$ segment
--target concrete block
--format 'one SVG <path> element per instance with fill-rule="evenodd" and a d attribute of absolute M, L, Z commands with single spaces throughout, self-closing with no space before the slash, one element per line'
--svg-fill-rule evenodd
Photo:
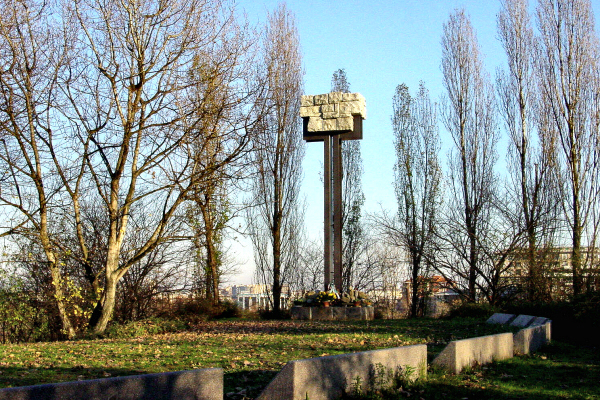
<path fill-rule="evenodd" d="M 518 315 L 510 324 L 510 326 L 521 327 L 528 327 L 536 317 L 535 316 L 525 315 Z"/>
<path fill-rule="evenodd" d="M 313 307 L 293 306 L 291 309 L 291 319 L 296 320 L 310 320 L 312 319 L 312 315 L 311 310 L 312 312 Z"/>
<path fill-rule="evenodd" d="M 453 373 L 460 373 L 464 368 L 489 363 L 495 360 L 503 360 L 513 357 L 513 349 L 514 345 L 512 332 L 486 336 L 454 341 L 449 343 L 446 347 L 434 360 L 432 364 L 440 366 L 449 370 Z"/>
<path fill-rule="evenodd" d="M 301 96 L 300 116 L 303 118 L 309 118 L 307 129 L 308 132 L 354 131 L 354 116 L 359 116 L 363 119 L 366 119 L 366 103 L 364 97 L 358 93 L 351 93 L 331 92 L 333 93 L 309 96 Z M 362 137 L 353 138 L 351 139 L 358 139 Z"/>
<path fill-rule="evenodd" d="M 322 130 L 325 131 L 333 131 L 337 129 L 337 124 L 336 119 L 332 119 L 323 119 L 322 126 Z"/>
<path fill-rule="evenodd" d="M 315 105 L 321 105 L 328 104 L 328 94 L 321 94 L 319 95 L 314 95 L 313 97 L 314 101 L 313 99 Z"/>
<path fill-rule="evenodd" d="M 396 372 L 409 366 L 412 370 L 411 380 L 426 375 L 427 367 L 427 345 L 416 345 L 385 349 L 292 361 L 286 364 L 282 370 L 256 400 L 304 400 L 308 398 L 312 400 L 325 400 L 338 398 L 352 389 L 352 385 L 359 376 L 365 390 L 372 379 L 374 368 L 380 364 L 388 371 Z"/>
<path fill-rule="evenodd" d="M 320 108 L 321 112 L 325 114 L 326 113 L 337 113 L 339 105 L 335 103 L 331 103 L 323 105 Z"/>
<path fill-rule="evenodd" d="M 544 325 L 545 323 L 550 322 L 552 321 L 547 318 L 543 317 L 535 317 L 535 318 L 530 324 L 530 326 Z"/>
<path fill-rule="evenodd" d="M 363 117 L 363 119 L 366 119 L 366 104 L 362 101 L 352 101 L 350 102 L 344 102 L 340 103 L 340 115 L 344 116 L 357 115 Z"/>
<path fill-rule="evenodd" d="M 358 93 L 342 93 L 342 101 L 348 102 L 349 101 L 353 101 L 364 100 L 364 97 Z"/>
<path fill-rule="evenodd" d="M 308 106 L 304 107 L 300 107 L 300 116 L 303 117 L 319 117 L 320 115 L 320 107 L 322 106 Z"/>
<path fill-rule="evenodd" d="M 337 118 L 337 126 L 336 130 L 345 131 L 352 131 L 354 128 L 354 121 L 353 117 L 339 117 L 341 118 Z"/>
<path fill-rule="evenodd" d="M 291 308 L 291 317 L 295 320 L 374 320 L 374 307 L 309 307 L 295 306 Z"/>
<path fill-rule="evenodd" d="M 312 311 L 312 319 L 315 320 L 332 320 L 332 308 L 330 307 L 314 307 Z"/>
<path fill-rule="evenodd" d="M 309 120 L 308 127 L 308 131 L 311 132 L 319 132 L 323 131 L 323 121 L 324 120 L 319 117 L 310 117 Z"/>
<path fill-rule="evenodd" d="M 522 329 L 514 334 L 514 354 L 529 354 L 536 351 L 544 345 L 550 342 L 551 338 L 551 323 L 548 322 L 542 325 L 537 325 Z"/>
<path fill-rule="evenodd" d="M 332 307 L 331 310 L 332 316 L 332 320 L 340 321 L 341 320 L 347 320 L 348 318 L 348 314 L 346 308 L 342 307 Z"/>
<path fill-rule="evenodd" d="M 219 368 L 205 369 L 120 377 L 41 385 L 3 389 L 0 390 L 0 400 L 107 400 L 111 399 L 126 400 L 172 400 L 177 399 L 188 400 L 223 400 L 223 370 Z"/>
<path fill-rule="evenodd" d="M 341 92 L 330 92 L 328 95 L 328 100 L 330 104 L 333 103 L 338 103 L 342 101 L 343 93 Z"/>
<path fill-rule="evenodd" d="M 490 324 L 506 324 L 512 321 L 516 316 L 515 314 L 512 314 L 494 313 L 486 322 Z"/>
<path fill-rule="evenodd" d="M 301 98 L 301 107 L 306 107 L 315 105 L 314 104 L 314 96 L 312 95 L 302 95 Z"/>

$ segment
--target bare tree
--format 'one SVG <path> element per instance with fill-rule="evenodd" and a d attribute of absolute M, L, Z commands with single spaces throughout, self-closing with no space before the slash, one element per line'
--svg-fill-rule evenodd
<path fill-rule="evenodd" d="M 36 27 L 28 32 L 19 28 L 27 21 L 2 21 L 6 34 L 1 48 L 13 57 L 10 63 L 23 66 L 3 74 L 6 99 L 3 111 L 3 133 L 11 126 L 11 135 L 6 137 L 2 160 L 14 182 L 9 192 L 2 190 L 3 202 L 14 210 L 15 221 L 5 234 L 28 234 L 40 238 L 51 272 L 60 262 L 57 253 L 69 258 L 91 273 L 87 275 L 99 295 L 89 322 L 89 328 L 98 333 L 103 332 L 114 311 L 118 283 L 129 270 L 150 255 L 158 246 L 181 237 L 182 207 L 194 189 L 211 174 L 243 157 L 257 113 L 253 108 L 258 87 L 250 64 L 248 30 L 237 23 L 225 4 L 200 0 L 162 2 L 156 1 L 134 2 L 81 0 L 65 4 L 50 17 L 20 3 L 13 13 L 16 18 L 37 16 Z M 204 64 L 210 72 L 221 61 L 226 67 L 221 72 L 219 89 L 229 88 L 224 106 L 235 117 L 219 130 L 221 155 L 217 162 L 208 166 L 192 155 L 200 143 L 214 143 L 206 132 L 198 128 L 208 113 L 215 110 L 210 97 L 198 99 L 197 83 L 189 72 Z M 101 269 L 92 264 L 93 244 L 88 239 L 94 227 L 82 217 L 84 205 L 99 205 L 107 228 L 102 242 Z M 136 213 L 142 213 L 153 222 L 139 236 L 134 247 L 125 246 L 135 225 Z M 67 225 L 74 232 L 76 248 L 68 250 L 57 234 Z M 65 280 L 58 275 L 53 279 L 59 310 L 62 296 L 58 291 Z M 30 107 L 16 107 L 14 91 L 23 93 L 22 102 Z M 63 318 L 63 326 L 70 336 L 74 335 L 67 318 Z M 32 85 L 28 88 L 20 83 L 28 80 Z"/>
<path fill-rule="evenodd" d="M 591 250 L 584 253 L 594 258 L 598 225 L 594 222 L 597 211 L 600 186 L 599 172 L 599 132 L 600 116 L 598 56 L 598 41 L 594 28 L 594 19 L 591 4 L 586 0 L 540 0 L 537 10 L 537 21 L 540 34 L 536 65 L 540 79 L 541 103 L 540 113 L 549 116 L 549 129 L 555 136 L 562 170 L 560 180 L 563 184 L 562 206 L 571 236 L 571 251 L 573 294 L 577 295 L 585 289 L 585 282 L 581 270 L 586 265 L 581 247 L 586 246 Z"/>
<path fill-rule="evenodd" d="M 466 287 L 455 287 L 470 301 L 476 301 L 477 295 L 478 278 L 482 275 L 483 247 L 490 231 L 496 188 L 496 177 L 493 169 L 497 160 L 496 147 L 498 136 L 495 118 L 495 106 L 493 89 L 483 68 L 478 43 L 469 19 L 464 10 L 456 10 L 443 27 L 442 46 L 442 63 L 443 79 L 447 94 L 443 101 L 442 112 L 444 124 L 451 136 L 454 145 L 449 157 L 449 167 L 448 184 L 450 194 L 446 228 L 442 236 L 453 255 L 447 264 L 455 276 L 453 281 L 458 283 L 462 281 L 466 282 Z"/>
<path fill-rule="evenodd" d="M 227 155 L 223 148 L 226 144 L 228 125 L 237 118 L 236 111 L 230 104 L 231 92 L 236 89 L 230 86 L 230 80 L 235 78 L 237 59 L 230 57 L 212 59 L 198 53 L 191 74 L 192 80 L 196 82 L 194 93 L 201 121 L 196 128 L 202 140 L 191 143 L 192 156 L 201 168 L 203 176 L 190 193 L 187 214 L 188 222 L 193 233 L 192 244 L 199 273 L 197 277 L 203 279 L 203 283 L 195 287 L 203 289 L 203 295 L 215 305 L 220 302 L 219 288 L 224 260 L 223 249 L 227 225 L 237 215 L 230 200 L 243 163 L 227 163 L 223 169 L 218 167 Z M 237 44 L 241 48 L 245 48 L 246 44 L 242 42 Z"/>
<path fill-rule="evenodd" d="M 37 240 L 44 254 L 54 288 L 53 292 L 64 332 L 69 339 L 75 336 L 75 329 L 70 320 L 64 300 L 66 296 L 63 277 L 61 271 L 60 249 L 52 241 L 53 228 L 50 224 L 52 209 L 62 203 L 60 193 L 63 185 L 52 164 L 56 163 L 55 152 L 60 151 L 55 143 L 65 139 L 58 128 L 53 132 L 53 109 L 58 90 L 59 75 L 69 51 L 65 42 L 67 38 L 61 38 L 57 34 L 61 29 L 60 24 L 49 17 L 56 10 L 44 2 L 15 2 L 2 2 L 0 10 L 0 50 L 1 54 L 0 85 L 0 159 L 4 173 L 0 182 L 0 199 L 5 219 L 8 223 L 1 235 L 23 235 Z M 81 160 L 76 160 L 70 173 L 75 181 L 82 178 Z"/>
<path fill-rule="evenodd" d="M 377 220 L 383 234 L 393 245 L 401 247 L 407 252 L 410 263 L 409 271 L 412 282 L 410 297 L 410 316 L 415 317 L 423 314 L 422 303 L 418 300 L 421 292 L 420 284 L 427 275 L 426 265 L 431 258 L 441 204 L 441 170 L 438 159 L 440 146 L 435 105 L 430 102 L 428 91 L 421 81 L 417 97 L 411 97 L 408 87 L 404 84 L 397 86 L 393 101 L 392 123 L 395 137 L 394 142 L 396 153 L 395 176 L 395 191 L 398 205 L 397 218 L 388 218 L 384 212 Z"/>
<path fill-rule="evenodd" d="M 248 213 L 248 225 L 253 243 L 258 282 L 271 286 L 270 300 L 274 312 L 278 313 L 281 308 L 280 299 L 283 286 L 298 263 L 303 222 L 303 208 L 299 198 L 302 175 L 301 163 L 304 155 L 304 144 L 302 139 L 299 112 L 303 72 L 298 34 L 295 25 L 294 17 L 284 4 L 280 4 L 274 12 L 269 15 L 263 42 L 264 52 L 264 64 L 262 72 L 265 76 L 265 91 L 259 101 L 266 112 L 256 129 L 253 153 L 251 154 L 252 164 L 255 169 L 255 175 L 252 184 L 253 206 Z"/>
<path fill-rule="evenodd" d="M 289 280 L 289 285 L 291 293 L 302 293 L 315 290 L 317 288 L 323 287 L 323 282 L 324 278 L 323 271 L 324 267 L 323 250 L 323 245 L 322 240 L 310 240 L 306 238 L 302 239 L 302 244 L 300 254 L 295 270 L 291 271 L 291 276 Z"/>
<path fill-rule="evenodd" d="M 537 79 L 534 66 L 535 42 L 528 12 L 528 0 L 504 0 L 498 18 L 498 35 L 507 55 L 508 71 L 498 71 L 497 88 L 501 114 L 504 119 L 510 142 L 508 155 L 510 178 L 507 188 L 508 200 L 506 212 L 514 212 L 512 219 L 517 225 L 517 230 L 525 233 L 527 246 L 525 251 L 516 250 L 519 257 L 526 256 L 528 271 L 526 284 L 528 297 L 533 300 L 548 296 L 544 288 L 543 279 L 544 262 L 540 256 L 543 248 L 551 246 L 553 234 L 558 218 L 556 205 L 558 197 L 555 186 L 555 156 L 554 141 L 544 127 L 544 116 L 535 117 L 538 112 Z M 539 127 L 536 132 L 536 122 Z"/>
<path fill-rule="evenodd" d="M 346 291 L 353 287 L 355 275 L 354 266 L 358 263 L 364 244 L 364 228 L 361 220 L 362 210 L 365 199 L 362 187 L 363 164 L 361 154 L 361 145 L 359 140 L 344 140 L 342 144 L 342 169 L 343 173 L 342 184 L 342 291 Z M 331 84 L 331 92 L 350 93 L 350 86 L 344 69 L 339 69 L 333 73 Z"/>

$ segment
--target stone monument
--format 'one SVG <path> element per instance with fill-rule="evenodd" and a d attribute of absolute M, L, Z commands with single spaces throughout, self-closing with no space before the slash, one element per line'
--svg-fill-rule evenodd
<path fill-rule="evenodd" d="M 342 165 L 341 140 L 362 140 L 362 120 L 366 118 L 366 103 L 364 97 L 358 93 L 350 93 L 332 92 L 327 94 L 301 96 L 300 114 L 303 119 L 303 138 L 308 142 L 324 142 L 324 251 L 325 269 L 324 282 L 325 290 L 329 290 L 332 282 L 338 293 L 342 292 Z"/>

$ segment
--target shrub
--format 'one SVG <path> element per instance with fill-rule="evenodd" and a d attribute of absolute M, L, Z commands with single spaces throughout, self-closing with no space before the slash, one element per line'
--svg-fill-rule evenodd
<path fill-rule="evenodd" d="M 165 308 L 159 316 L 163 318 L 177 320 L 184 320 L 192 324 L 205 321 L 211 319 L 234 318 L 241 317 L 243 313 L 236 303 L 226 300 L 222 301 L 218 305 L 214 305 L 210 300 L 207 299 L 190 297 L 177 299 L 177 301 Z"/>
<path fill-rule="evenodd" d="M 488 303 L 478 303 L 460 302 L 456 302 L 450 309 L 449 313 L 444 317 L 449 318 L 487 318 L 493 314 L 500 311 L 500 309 L 491 305 Z"/>
<path fill-rule="evenodd" d="M 25 289 L 20 278 L 10 275 L 0 270 L 0 343 L 10 343 L 29 342 L 47 340 L 51 339 L 51 316 L 42 308 L 37 300 L 35 295 Z"/>
<path fill-rule="evenodd" d="M 259 315 L 260 319 L 267 320 L 282 320 L 291 319 L 291 312 L 288 310 L 283 310 L 283 309 L 278 312 L 276 312 L 272 310 L 259 310 Z"/>
<path fill-rule="evenodd" d="M 156 334 L 169 333 L 184 331 L 188 329 L 188 325 L 183 321 L 152 317 L 144 320 L 133 321 L 123 324 L 114 324 L 110 326 L 107 329 L 104 336 L 112 338 L 133 338 Z"/>
<path fill-rule="evenodd" d="M 600 327 L 600 292 L 596 291 L 580 295 L 571 300 L 558 301 L 542 303 L 543 302 L 527 302 L 525 301 L 506 304 L 503 308 L 505 312 L 513 314 L 522 314 L 531 315 L 548 318 L 552 320 L 552 334 L 553 338 L 581 343 L 595 343 L 595 338 Z"/>

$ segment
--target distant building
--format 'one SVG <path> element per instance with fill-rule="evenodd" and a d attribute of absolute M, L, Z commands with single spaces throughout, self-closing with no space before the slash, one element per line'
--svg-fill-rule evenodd
<path fill-rule="evenodd" d="M 451 289 L 451 282 L 439 275 L 434 275 L 430 277 L 419 276 L 419 288 L 418 293 L 419 301 L 424 302 L 421 305 L 426 317 L 438 317 L 449 311 L 451 304 L 455 301 L 459 300 L 460 295 Z M 411 279 L 404 281 L 404 300 L 403 305 L 407 314 L 411 306 L 413 281 Z"/>
<path fill-rule="evenodd" d="M 573 291 L 572 248 L 568 247 L 545 249 L 537 253 L 537 259 L 539 263 L 539 272 L 541 283 L 546 292 L 554 299 L 566 298 L 572 295 Z M 527 249 L 517 249 L 507 259 L 506 277 L 512 286 L 525 293 L 530 276 Z M 600 290 L 600 248 L 593 248 L 583 247 L 581 251 L 582 265 L 580 276 L 585 286 L 591 290 Z"/>
<path fill-rule="evenodd" d="M 241 309 L 252 311 L 269 310 L 271 306 L 269 300 L 269 287 L 266 285 L 252 284 L 250 285 L 236 285 L 228 287 L 221 291 L 221 295 L 223 299 L 228 299 L 234 301 Z M 290 290 L 288 285 L 284 285 L 282 289 L 281 302 L 283 308 L 287 308 L 290 298 Z"/>

